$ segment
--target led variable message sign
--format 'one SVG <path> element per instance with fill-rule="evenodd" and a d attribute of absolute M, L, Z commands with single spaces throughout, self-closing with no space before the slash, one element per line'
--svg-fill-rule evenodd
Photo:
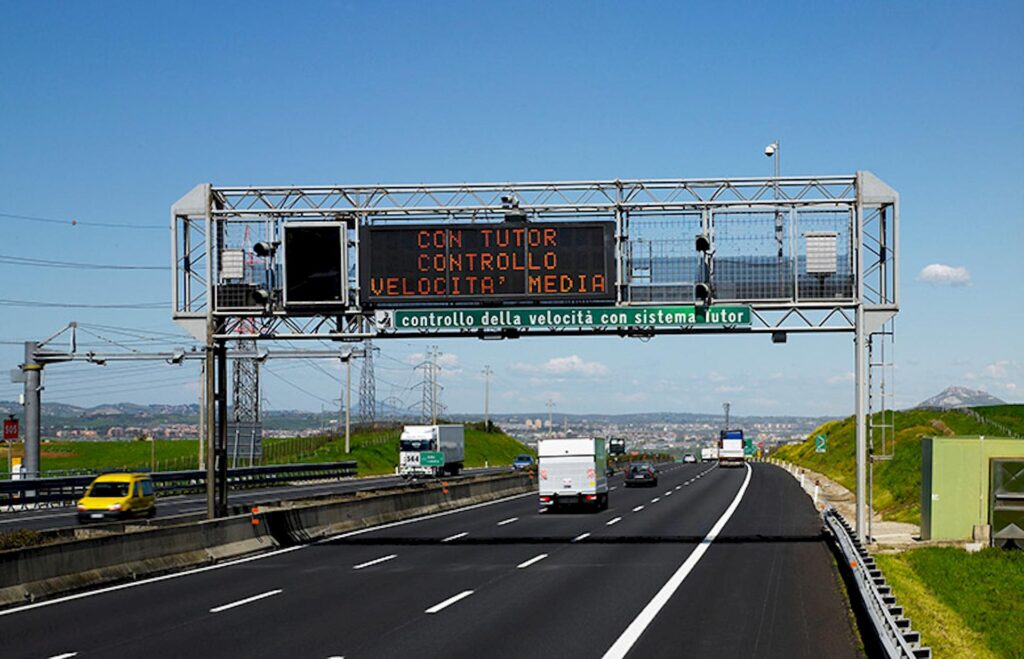
<path fill-rule="evenodd" d="M 360 237 L 360 298 L 363 306 L 383 306 L 429 303 L 467 304 L 515 302 L 607 302 L 615 300 L 614 222 L 556 223 L 506 223 L 497 224 L 373 226 L 362 227 Z"/>

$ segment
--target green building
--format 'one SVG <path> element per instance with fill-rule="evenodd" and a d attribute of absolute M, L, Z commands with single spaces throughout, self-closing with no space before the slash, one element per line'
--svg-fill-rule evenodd
<path fill-rule="evenodd" d="M 990 491 L 994 476 L 993 469 L 1000 459 L 1013 459 L 1024 460 L 1024 439 L 973 437 L 928 437 L 921 440 L 921 536 L 923 540 L 972 540 L 975 526 L 992 524 L 992 499 Z"/>

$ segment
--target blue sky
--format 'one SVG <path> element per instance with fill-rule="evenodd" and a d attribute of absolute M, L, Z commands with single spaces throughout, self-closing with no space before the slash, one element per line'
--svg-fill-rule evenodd
<path fill-rule="evenodd" d="M 160 267 L 169 261 L 168 206 L 197 183 L 254 184 L 470 181 L 769 175 L 763 145 L 781 139 L 783 174 L 814 175 L 872 171 L 901 193 L 903 306 L 897 322 L 897 403 L 909 406 L 954 383 L 984 389 L 1009 401 L 1024 401 L 1024 341 L 1020 339 L 1024 233 L 1024 6 L 1019 3 L 514 3 L 67 3 L 5 3 L 0 37 L 0 256 Z M 482 409 L 482 367 L 491 364 L 493 410 L 540 411 L 549 397 L 568 412 L 712 411 L 730 399 L 735 414 L 849 414 L 852 410 L 852 339 L 846 335 L 793 337 L 786 345 L 772 345 L 763 337 L 659 337 L 652 341 L 536 339 L 508 342 L 442 341 L 444 400 L 456 412 Z M 0 299 L 49 302 L 158 303 L 169 300 L 169 273 L 161 270 L 86 270 L 18 265 L 0 258 Z M 197 368 L 134 364 L 127 366 L 57 366 L 49 374 L 44 399 L 90 405 L 108 401 L 185 402 L 197 399 Z M 0 306 L 0 362 L 12 368 L 22 360 L 18 341 L 45 337 L 68 321 L 176 334 L 167 310 L 72 309 Z M 264 382 L 267 407 L 317 409 L 337 398 L 336 366 L 278 362 Z M 378 394 L 415 403 L 413 368 L 426 343 L 379 342 Z M 16 218 L 11 215 L 81 221 L 77 226 Z M 19 386 L 2 383 L 0 399 L 16 399 Z M 170 337 L 132 347 L 167 345 Z"/>

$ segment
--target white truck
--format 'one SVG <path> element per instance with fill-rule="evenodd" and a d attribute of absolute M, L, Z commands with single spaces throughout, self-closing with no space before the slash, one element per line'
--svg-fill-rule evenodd
<path fill-rule="evenodd" d="M 701 462 L 716 461 L 718 458 L 718 448 L 714 447 L 705 447 L 701 449 Z"/>
<path fill-rule="evenodd" d="M 405 478 L 421 476 L 441 476 L 445 474 L 457 475 L 463 467 L 465 451 L 464 426 L 460 425 L 418 425 L 416 426 L 405 426 L 400 438 L 399 474 Z"/>
<path fill-rule="evenodd" d="M 544 438 L 538 440 L 538 469 L 539 499 L 541 506 L 554 510 L 569 505 L 585 505 L 597 510 L 607 509 L 609 488 L 606 473 L 607 459 L 605 441 L 599 438 Z"/>
<path fill-rule="evenodd" d="M 744 440 L 743 431 L 737 429 L 735 430 L 722 430 L 720 433 L 718 456 L 718 462 L 720 467 L 734 466 L 743 466 L 745 462 Z"/>

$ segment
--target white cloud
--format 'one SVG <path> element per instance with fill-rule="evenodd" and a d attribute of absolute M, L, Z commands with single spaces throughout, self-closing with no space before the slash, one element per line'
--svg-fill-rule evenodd
<path fill-rule="evenodd" d="M 984 371 L 985 375 L 991 378 L 1000 379 L 1005 379 L 1008 375 L 1008 368 L 1012 364 L 1007 360 L 1001 360 L 985 366 Z"/>
<path fill-rule="evenodd" d="M 968 270 L 962 266 L 952 266 L 941 264 L 929 264 L 920 271 L 917 278 L 920 281 L 957 286 L 969 286 L 971 283 L 971 276 Z"/>
<path fill-rule="evenodd" d="M 851 371 L 839 376 L 835 376 L 828 378 L 827 383 L 831 385 L 845 383 L 854 381 L 854 373 Z"/>
<path fill-rule="evenodd" d="M 635 403 L 648 400 L 648 395 L 643 392 L 637 392 L 629 393 L 619 392 L 614 395 L 617 401 L 629 403 Z"/>
<path fill-rule="evenodd" d="M 735 393 L 740 392 L 744 390 L 744 386 L 738 386 L 722 385 L 715 388 L 716 393 Z"/>
<path fill-rule="evenodd" d="M 541 364 L 531 364 L 519 362 L 511 365 L 513 370 L 525 373 L 542 373 L 556 376 L 579 375 L 586 377 L 598 377 L 608 374 L 608 369 L 603 363 L 596 361 L 587 361 L 576 355 L 571 355 L 564 357 L 555 357 Z"/>
<path fill-rule="evenodd" d="M 439 353 L 437 359 L 437 363 L 440 368 L 439 378 L 450 378 L 462 374 L 463 370 L 460 366 L 458 355 L 451 353 Z M 405 361 L 413 366 L 418 366 L 428 360 L 429 356 L 423 353 L 418 352 L 409 354 L 405 357 Z"/>

